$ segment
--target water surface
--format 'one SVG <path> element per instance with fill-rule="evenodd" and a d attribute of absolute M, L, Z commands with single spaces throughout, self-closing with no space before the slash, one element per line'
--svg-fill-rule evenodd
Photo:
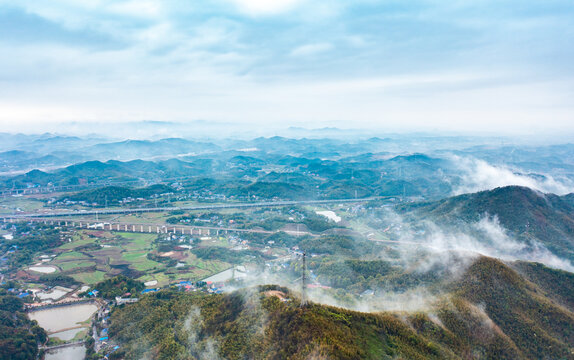
<path fill-rule="evenodd" d="M 30 312 L 28 315 L 30 319 L 38 321 L 39 325 L 49 333 L 53 333 L 83 325 L 81 323 L 90 319 L 93 314 L 97 311 L 98 307 L 94 304 L 86 303 L 78 304 L 46 309 Z"/>
<path fill-rule="evenodd" d="M 78 345 L 54 350 L 48 351 L 45 356 L 44 360 L 82 360 L 85 356 L 86 350 L 83 344 Z"/>

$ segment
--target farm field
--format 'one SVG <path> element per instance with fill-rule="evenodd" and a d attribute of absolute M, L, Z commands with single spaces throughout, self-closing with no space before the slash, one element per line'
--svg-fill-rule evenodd
<path fill-rule="evenodd" d="M 91 285 L 95 284 L 104 280 L 105 278 L 106 273 L 101 271 L 97 271 L 93 272 L 89 272 L 73 274 L 71 276 L 76 280 L 84 284 Z"/>
<path fill-rule="evenodd" d="M 0 207 L 0 214 L 4 214 L 9 215 L 16 213 L 20 211 L 27 212 L 31 212 L 36 211 L 44 207 L 44 202 L 30 197 L 20 196 L 8 196 L 2 199 L 2 204 Z"/>
<path fill-rule="evenodd" d="M 165 253 L 159 252 L 158 234 L 118 232 L 99 230 L 81 230 L 74 233 L 70 241 L 53 250 L 58 255 L 49 263 L 58 268 L 62 274 L 69 275 L 76 280 L 89 285 L 94 284 L 107 278 L 122 274 L 144 281 L 157 280 L 160 287 L 176 281 L 189 280 L 199 280 L 229 268 L 230 264 L 217 260 L 207 260 L 199 259 L 187 249 L 182 249 Z M 217 246 L 222 247 L 228 246 L 226 238 L 221 237 L 200 241 L 200 246 L 205 247 Z M 179 264 L 177 268 L 173 264 Z"/>

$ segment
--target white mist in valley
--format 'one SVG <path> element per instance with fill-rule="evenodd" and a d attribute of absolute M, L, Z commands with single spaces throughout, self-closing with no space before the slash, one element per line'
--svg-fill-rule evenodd
<path fill-rule="evenodd" d="M 420 248 L 432 255 L 427 257 L 424 263 L 417 265 L 426 268 L 431 268 L 437 264 L 446 264 L 455 253 L 457 258 L 461 253 L 468 257 L 473 257 L 481 255 L 497 258 L 508 261 L 518 260 L 539 262 L 551 267 L 569 271 L 573 271 L 574 267 L 571 262 L 554 254 L 542 244 L 533 240 L 529 242 L 518 241 L 500 223 L 497 216 L 483 215 L 480 220 L 469 225 L 451 226 L 442 226 L 429 220 L 424 220 L 416 225 L 425 229 L 416 231 L 409 229 L 412 225 L 400 215 L 391 210 L 387 210 L 389 220 L 408 230 L 402 232 L 397 242 L 408 244 L 419 244 Z M 410 264 L 418 258 L 411 247 L 402 246 L 397 248 L 406 264 Z"/>
<path fill-rule="evenodd" d="M 455 195 L 493 189 L 499 187 L 514 185 L 523 186 L 546 193 L 553 193 L 559 195 L 563 195 L 574 192 L 574 182 L 568 178 L 564 177 L 556 178 L 548 174 L 529 174 L 520 169 L 512 169 L 503 165 L 493 165 L 483 160 L 467 157 L 458 156 L 452 155 L 451 160 L 460 173 L 461 180 L 461 184 L 454 189 Z"/>

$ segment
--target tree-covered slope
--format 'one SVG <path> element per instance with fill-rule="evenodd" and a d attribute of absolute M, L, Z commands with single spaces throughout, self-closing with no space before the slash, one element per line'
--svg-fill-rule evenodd
<path fill-rule="evenodd" d="M 38 348 L 38 344 L 44 343 L 47 339 L 46 332 L 34 321 L 29 320 L 24 311 L 23 303 L 20 299 L 7 291 L 4 287 L 0 288 L 0 360 L 31 360 L 36 359 L 39 352 Z"/>
<path fill-rule="evenodd" d="M 122 200 L 128 198 L 149 198 L 150 196 L 173 192 L 174 189 L 166 185 L 157 184 L 148 187 L 133 189 L 124 187 L 112 186 L 103 187 L 98 189 L 82 191 L 74 194 L 64 196 L 59 200 L 84 201 L 90 204 L 97 204 L 101 206 L 111 204 L 115 205 Z"/>
<path fill-rule="evenodd" d="M 481 257 L 471 265 L 462 279 L 454 284 L 455 296 L 479 307 L 491 322 L 492 328 L 499 330 L 509 338 L 519 351 L 522 357 L 533 359 L 545 358 L 554 359 L 574 358 L 574 308 L 565 306 L 554 301 L 564 287 L 572 287 L 572 277 L 562 275 L 560 271 L 547 272 L 544 267 L 530 268 L 531 278 L 538 278 L 545 277 L 547 281 L 551 279 L 554 284 L 555 289 L 548 288 L 544 289 L 523 277 L 501 261 L 491 258 Z"/>
<path fill-rule="evenodd" d="M 438 296 L 433 306 L 425 311 L 413 313 L 401 312 L 363 313 L 340 308 L 312 303 L 305 307 L 300 307 L 298 297 L 287 289 L 273 286 L 246 289 L 227 294 L 209 295 L 201 293 L 185 293 L 165 290 L 142 298 L 138 303 L 115 309 L 111 317 L 110 338 L 120 345 L 120 350 L 112 355 L 116 358 L 137 359 L 145 357 L 159 359 L 451 359 L 574 359 L 574 310 L 568 302 L 559 303 L 556 299 L 567 299 L 572 296 L 545 286 L 552 281 L 557 289 L 570 286 L 571 276 L 539 266 L 522 263 L 507 264 L 491 258 L 481 257 L 474 261 L 458 280 L 445 284 L 446 292 Z M 524 277 L 510 266 L 529 273 Z"/>
<path fill-rule="evenodd" d="M 463 223 L 475 222 L 486 216 L 492 217 L 496 216 L 501 225 L 511 233 L 516 238 L 528 242 L 535 241 L 543 244 L 555 254 L 574 260 L 574 206 L 566 198 L 551 194 L 544 194 L 526 187 L 514 186 L 508 186 L 491 190 L 457 196 L 437 201 L 403 206 L 399 210 L 418 219 L 427 219 L 443 225 L 457 226 Z"/>

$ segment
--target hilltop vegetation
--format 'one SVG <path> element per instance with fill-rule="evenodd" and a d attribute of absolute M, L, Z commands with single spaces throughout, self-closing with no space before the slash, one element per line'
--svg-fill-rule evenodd
<path fill-rule="evenodd" d="M 553 280 L 556 289 L 569 286 L 570 276 L 534 265 L 520 263 L 512 265 L 522 268 L 528 267 L 533 281 L 527 279 L 505 264 L 495 259 L 480 257 L 470 266 L 461 278 L 448 284 L 450 291 L 442 295 L 428 311 L 413 313 L 363 313 L 313 303 L 301 309 L 297 296 L 287 289 L 274 286 L 266 286 L 219 295 L 191 294 L 165 290 L 142 298 L 138 303 L 116 309 L 111 316 L 110 337 L 123 345 L 113 358 L 138 359 L 147 356 L 158 359 L 203 359 L 221 357 L 227 359 L 389 359 L 398 358 L 421 359 L 528 359 L 537 358 L 560 359 L 574 358 L 574 308 L 553 302 L 556 295 L 568 302 L 572 302 L 572 294 L 556 293 L 544 285 Z M 376 263 L 348 263 L 347 265 L 368 272 L 389 270 Z"/>
<path fill-rule="evenodd" d="M 143 283 L 139 281 L 132 279 L 122 275 L 119 275 L 112 278 L 100 282 L 93 286 L 92 290 L 97 290 L 99 296 L 105 299 L 113 299 L 116 297 L 120 297 L 129 292 L 132 295 L 136 295 L 140 293 L 145 287 Z"/>
<path fill-rule="evenodd" d="M 158 195 L 166 193 L 170 193 L 174 192 L 174 189 L 168 186 L 158 184 L 143 188 L 133 189 L 124 187 L 112 186 L 105 187 L 93 190 L 82 191 L 78 193 L 64 196 L 60 198 L 60 201 L 82 201 L 92 205 L 102 206 L 109 205 L 117 205 L 121 200 L 129 198 L 135 199 L 140 198 L 146 199 L 154 195 Z"/>

